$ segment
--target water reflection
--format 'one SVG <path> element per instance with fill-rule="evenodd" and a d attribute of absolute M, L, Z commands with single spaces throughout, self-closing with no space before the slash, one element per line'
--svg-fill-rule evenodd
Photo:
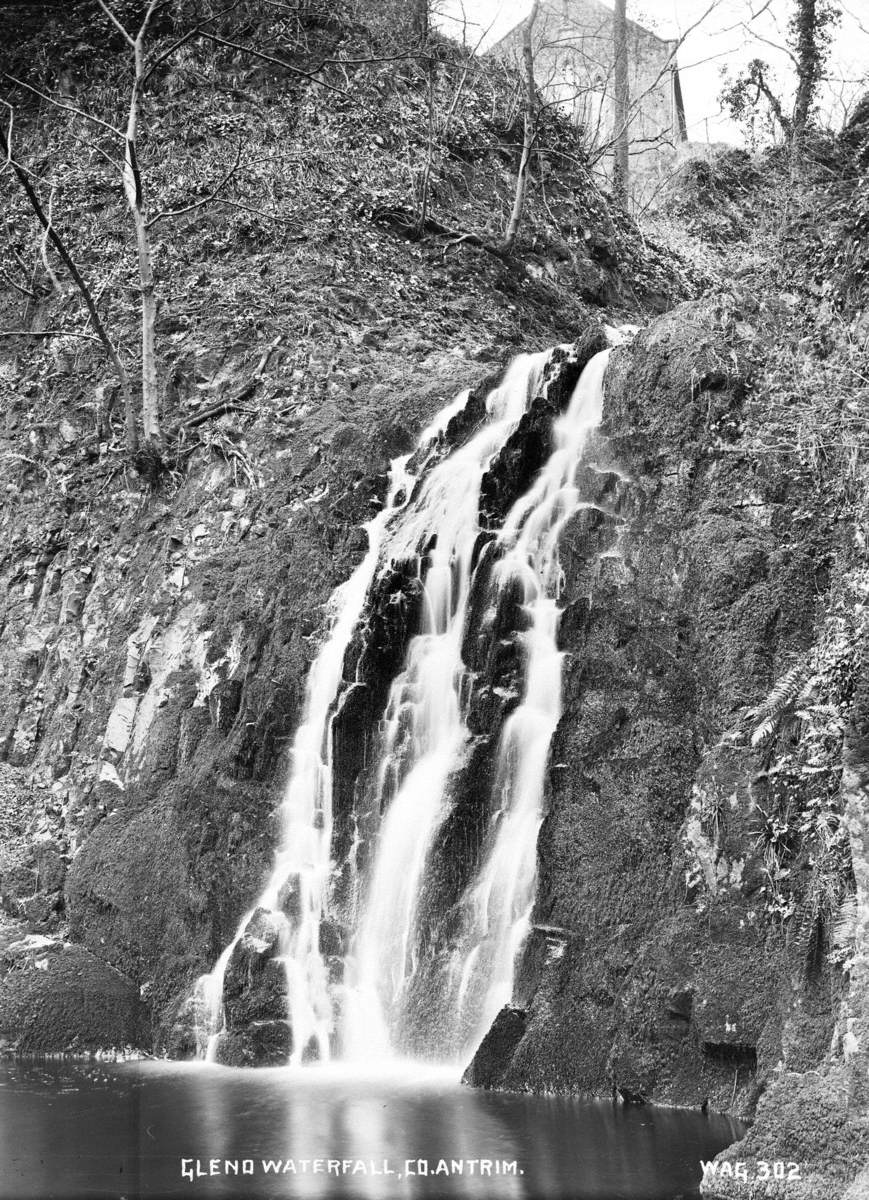
<path fill-rule="evenodd" d="M 202 1064 L 36 1065 L 18 1063 L 0 1067 L 0 1196 L 7 1200 L 125 1197 L 224 1197 L 370 1198 L 374 1200 L 510 1200 L 666 1200 L 697 1195 L 701 1163 L 741 1134 L 729 1119 L 678 1110 L 630 1108 L 560 1098 L 481 1093 L 462 1088 L 442 1071 L 396 1071 L 391 1077 L 351 1074 L 339 1067 L 237 1071 Z M 189 1173 L 205 1172 L 191 1181 L 182 1175 L 182 1159 Z M 488 1160 L 490 1174 L 481 1174 L 481 1160 Z"/>

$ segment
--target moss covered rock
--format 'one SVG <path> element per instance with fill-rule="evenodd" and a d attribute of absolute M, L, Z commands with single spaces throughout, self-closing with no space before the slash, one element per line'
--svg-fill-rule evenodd
<path fill-rule="evenodd" d="M 7 945 L 0 959 L 0 1048 L 20 1054 L 84 1053 L 107 1048 L 137 1047 L 150 1037 L 138 991 L 132 981 L 78 945 L 32 935 Z"/>

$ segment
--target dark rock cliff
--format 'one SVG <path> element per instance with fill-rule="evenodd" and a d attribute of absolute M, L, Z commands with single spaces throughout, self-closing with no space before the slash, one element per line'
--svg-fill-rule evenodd
<path fill-rule="evenodd" d="M 620 1096 L 624 1100 L 702 1105 L 750 1116 L 764 1091 L 749 1146 L 768 1154 L 784 1119 L 796 1156 L 809 1114 L 820 1101 L 830 1107 L 831 1145 L 848 1145 L 838 1183 L 859 1159 L 865 1107 L 859 1088 L 864 994 L 800 934 L 814 903 L 811 858 L 792 851 L 793 886 L 781 891 L 764 828 L 783 798 L 770 755 L 749 739 L 751 720 L 778 679 L 811 653 L 823 627 L 835 556 L 851 561 L 836 523 L 798 526 L 808 484 L 748 449 L 743 403 L 755 353 L 747 304 L 730 298 L 681 305 L 611 356 L 603 424 L 581 468 L 585 506 L 563 535 L 565 711 L 551 750 L 548 814 L 540 834 L 538 900 L 512 1006 L 499 1017 L 466 1075 L 475 1085 Z M 193 977 L 215 959 L 268 869 L 286 743 L 298 714 L 304 674 L 326 617 L 322 605 L 362 552 L 358 526 L 382 497 L 386 454 L 411 444 L 400 396 L 393 414 L 376 407 L 377 439 L 361 438 L 354 422 L 316 463 L 304 491 L 274 462 L 260 491 L 256 526 L 225 501 L 226 466 L 192 476 L 158 517 L 167 532 L 164 559 L 120 548 L 156 517 L 150 505 L 115 526 L 104 548 L 64 535 L 8 600 L 16 674 L 8 677 L 5 815 L 19 814 L 2 868 L 6 911 L 13 916 L 0 993 L 0 1029 L 20 1051 L 168 1042 L 184 1052 L 171 1023 Z M 347 658 L 348 680 L 372 676 L 354 721 L 336 730 L 336 748 L 350 769 L 364 752 L 366 726 L 377 717 L 377 667 L 412 627 L 412 605 L 403 632 L 368 622 L 369 640 Z M 532 475 L 547 446 L 536 409 L 499 458 L 482 491 L 494 522 L 516 487 L 517 462 Z M 864 733 L 858 704 L 846 742 L 847 786 L 835 803 L 850 819 L 854 847 L 864 835 Z M 436 388 L 419 388 L 421 417 L 487 367 L 444 355 Z M 866 869 L 855 856 L 850 872 L 860 880 Z M 852 1079 L 844 1111 L 835 1099 Z M 196 526 L 178 534 L 181 513 Z"/>
<path fill-rule="evenodd" d="M 509 259 L 483 250 L 512 194 L 515 155 L 506 135 L 514 98 L 509 78 L 439 40 L 437 96 L 454 114 L 434 157 L 429 213 L 447 232 L 421 241 L 413 233 L 414 184 L 432 152 L 425 112 L 426 72 L 416 58 L 393 60 L 378 5 L 360 5 L 304 4 L 294 22 L 254 0 L 210 28 L 236 36 L 240 20 L 253 48 L 289 57 L 286 70 L 183 34 L 187 11 L 162 10 L 147 49 L 155 65 L 141 110 L 141 155 L 151 214 L 185 210 L 155 226 L 156 343 L 165 462 L 154 493 L 125 457 L 115 380 L 98 343 L 81 333 L 81 299 L 62 266 L 0 289 L 3 507 L 0 517 L 0 953 L 0 1036 L 17 1045 L 18 946 L 28 934 L 75 941 L 117 972 L 144 1004 L 145 1022 L 129 1021 L 120 1040 L 150 1043 L 176 996 L 217 956 L 263 880 L 274 842 L 273 818 L 308 665 L 329 618 L 325 602 L 364 552 L 363 524 L 383 498 L 387 464 L 451 396 L 498 371 L 516 350 L 575 340 L 605 297 L 660 307 L 685 291 L 685 273 L 644 249 L 636 227 L 610 209 L 589 177 L 574 129 L 550 113 L 537 141 L 563 163 L 543 197 L 529 193 L 518 253 Z M 112 174 L 100 144 L 70 154 L 68 113 L 42 110 L 32 91 L 15 89 L 14 152 L 56 185 L 54 219 L 86 280 L 111 282 L 100 300 L 105 321 L 131 367 L 141 336 L 134 259 L 125 253 L 129 219 L 121 179 Z M 4 66 L 38 91 L 65 88 L 110 129 L 128 76 L 127 48 L 87 6 L 11 31 Z M 21 263 L 38 243 L 38 224 L 11 172 L 0 178 L 8 234 Z M 184 205 L 237 143 L 246 147 L 223 205 Z M 61 1050 L 67 1042 L 46 1028 L 41 1047 Z M 452 230 L 480 230 L 476 244 L 454 241 Z"/>
<path fill-rule="evenodd" d="M 489 367 L 458 355 L 430 355 L 420 375 L 405 363 L 386 407 L 383 383 L 355 392 L 353 418 L 336 421 L 333 408 L 310 414 L 290 443 L 273 439 L 267 415 L 239 441 L 250 475 L 218 456 L 189 473 L 175 493 L 156 501 L 132 491 L 92 505 L 87 517 L 67 513 L 34 485 L 2 517 L 6 534 L 2 712 L 4 845 L 0 866 L 4 946 L 29 934 L 71 938 L 118 972 L 132 996 L 142 995 L 145 1020 L 128 1024 L 122 1038 L 91 1028 L 87 1041 L 149 1044 L 170 1003 L 217 957 L 268 871 L 274 842 L 273 818 L 286 769 L 286 749 L 298 717 L 307 667 L 329 617 L 324 605 L 364 552 L 365 536 L 359 527 L 382 501 L 389 455 L 400 453 L 423 420 Z M 20 972 L 10 969 L 0 982 L 0 1032 L 16 1045 Z M 68 1043 L 47 1024 L 34 1048 L 62 1050 Z"/>
<path fill-rule="evenodd" d="M 598 512 L 579 514 L 563 538 L 567 604 L 560 631 L 566 652 L 565 712 L 551 750 L 548 814 L 541 831 L 535 924 L 520 971 L 515 1005 L 500 1015 L 465 1076 L 479 1086 L 619 1095 L 625 1101 L 702 1105 L 751 1116 L 761 1092 L 769 1088 L 750 1139 L 727 1153 L 735 1159 L 811 1158 L 804 1139 L 813 1105 L 823 1103 L 830 1146 L 806 1195 L 851 1182 L 868 1149 L 860 1064 L 842 1040 L 865 1019 L 859 971 L 848 981 L 835 961 L 833 921 L 819 912 L 819 852 L 803 825 L 805 844 L 776 859 L 769 824 L 796 805 L 809 815 L 818 801 L 805 777 L 787 776 L 763 742 L 751 745 L 751 716 L 793 663 L 808 662 L 824 631 L 834 559 L 855 563 L 836 519 L 807 527 L 801 520 L 812 487 L 747 448 L 743 402 L 758 347 L 752 343 L 749 300 L 683 304 L 657 320 L 610 360 L 602 433 L 586 458 L 584 495 L 597 495 Z M 833 890 L 842 889 L 866 835 L 860 735 L 856 731 L 846 743 L 847 788 L 829 787 L 830 829 L 850 812 L 854 829 Z M 780 1121 L 793 1131 L 779 1143 Z M 837 890 L 832 915 L 847 897 Z"/>

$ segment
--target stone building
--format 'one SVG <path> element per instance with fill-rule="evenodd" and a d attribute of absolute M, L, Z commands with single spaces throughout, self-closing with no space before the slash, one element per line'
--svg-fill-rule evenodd
<path fill-rule="evenodd" d="M 612 156 L 604 152 L 612 136 L 612 117 L 614 62 L 612 8 L 597 0 L 542 0 L 534 27 L 535 73 L 538 90 L 545 100 L 557 102 L 586 133 L 589 150 L 606 171 Z M 686 138 L 686 124 L 675 54 L 677 42 L 663 39 L 630 19 L 627 24 L 630 107 L 630 159 L 633 198 L 640 199 L 654 189 L 656 181 L 671 172 L 677 144 Z M 518 25 L 488 51 L 511 62 L 521 61 L 522 24 Z"/>

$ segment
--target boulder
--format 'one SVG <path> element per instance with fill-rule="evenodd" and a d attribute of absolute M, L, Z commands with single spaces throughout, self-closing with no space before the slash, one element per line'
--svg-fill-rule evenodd
<path fill-rule="evenodd" d="M 466 1085 L 494 1090 L 503 1084 L 507 1068 L 525 1032 L 527 1017 L 525 1010 L 509 1005 L 501 1009 L 477 1050 L 472 1061 L 464 1073 L 462 1081 Z"/>
<path fill-rule="evenodd" d="M 8 945 L 0 962 L 0 1047 L 21 1054 L 85 1053 L 103 1049 L 140 1045 L 148 1036 L 137 988 L 133 982 L 94 956 L 82 946 L 33 935 Z"/>

